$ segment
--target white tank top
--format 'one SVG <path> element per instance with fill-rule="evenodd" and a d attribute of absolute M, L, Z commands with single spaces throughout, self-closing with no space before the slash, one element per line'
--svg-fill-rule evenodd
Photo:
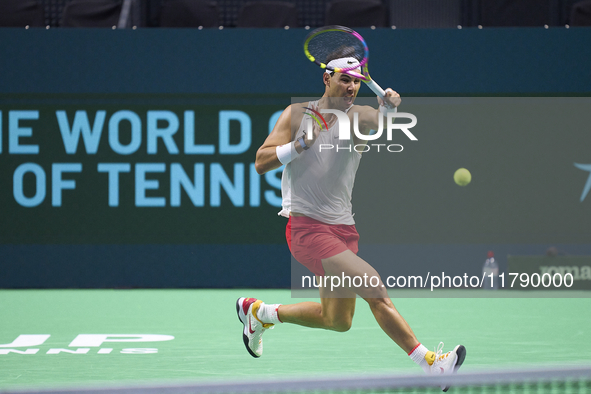
<path fill-rule="evenodd" d="M 288 217 L 291 211 L 302 214 L 327 224 L 335 224 L 354 225 L 351 200 L 355 177 L 362 155 L 354 150 L 352 140 L 339 140 L 338 135 L 338 121 L 328 131 L 321 132 L 314 145 L 285 166 L 282 175 L 282 209 L 278 215 Z M 304 115 L 296 135 L 296 140 L 304 135 L 306 119 L 310 116 Z M 335 148 L 319 150 L 320 144 L 330 144 Z M 311 101 L 308 106 L 316 110 L 318 106 L 318 101 Z"/>

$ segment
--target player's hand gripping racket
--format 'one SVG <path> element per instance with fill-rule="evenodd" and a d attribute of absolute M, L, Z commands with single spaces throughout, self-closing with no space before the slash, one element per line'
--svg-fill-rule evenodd
<path fill-rule="evenodd" d="M 385 91 L 374 81 L 371 78 L 368 71 L 368 59 L 369 55 L 368 46 L 360 34 L 347 27 L 334 25 L 319 28 L 311 32 L 306 38 L 304 45 L 304 52 L 308 59 L 321 67 L 321 68 L 340 73 L 344 73 L 364 81 L 367 85 L 376 95 L 382 99 L 385 97 Z M 327 58 L 334 53 L 339 53 L 343 57 L 353 57 L 359 60 L 359 64 L 348 68 L 335 68 L 323 63 Z M 362 74 L 352 71 L 361 67 Z M 388 105 L 388 101 L 384 101 Z"/>

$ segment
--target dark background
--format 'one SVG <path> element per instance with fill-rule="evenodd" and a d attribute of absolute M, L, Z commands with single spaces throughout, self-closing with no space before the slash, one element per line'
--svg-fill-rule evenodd
<path fill-rule="evenodd" d="M 261 197 L 260 207 L 250 207 L 247 189 L 244 207 L 235 207 L 223 192 L 220 208 L 208 205 L 207 167 L 216 161 L 231 176 L 234 163 L 244 163 L 248 187 L 248 168 L 268 131 L 269 116 L 288 105 L 293 97 L 322 93 L 321 72 L 306 60 L 300 48 L 307 33 L 304 29 L 276 30 L 208 29 L 68 30 L 28 30 L 0 28 L 2 143 L 0 158 L 0 287 L 289 287 L 289 253 L 283 237 L 285 220 L 276 216 L 278 209 Z M 359 29 L 371 48 L 370 73 L 383 87 L 391 86 L 409 100 L 402 102 L 411 113 L 429 97 L 469 97 L 496 96 L 495 101 L 477 103 L 496 106 L 488 118 L 468 105 L 467 117 L 441 117 L 438 130 L 417 131 L 419 142 L 404 142 L 405 151 L 392 158 L 365 156 L 361 165 L 353 203 L 361 239 L 361 255 L 371 260 L 377 252 L 370 245 L 385 248 L 405 273 L 420 262 L 423 267 L 478 274 L 489 249 L 495 251 L 503 269 L 507 254 L 542 254 L 553 245 L 563 254 L 591 254 L 588 220 L 590 198 L 579 201 L 588 174 L 574 167 L 573 162 L 591 164 L 587 101 L 561 101 L 563 96 L 589 96 L 591 89 L 590 53 L 591 31 L 587 28 L 524 28 L 423 30 Z M 76 155 L 65 154 L 55 116 L 56 110 L 67 110 L 71 117 L 76 110 L 107 110 L 107 118 L 117 110 L 132 110 L 141 117 L 145 137 L 145 115 L 148 110 L 171 110 L 181 118 L 184 110 L 194 110 L 204 120 L 196 132 L 200 142 L 217 144 L 217 112 L 222 109 L 246 111 L 252 120 L 252 145 L 241 155 L 183 155 L 168 155 L 160 143 L 158 155 L 146 155 L 145 138 L 137 153 L 127 156 L 115 155 L 108 147 L 105 129 L 97 155 L 86 155 L 80 145 Z M 184 195 L 180 207 L 140 208 L 133 205 L 133 165 L 138 162 L 181 163 L 189 174 L 194 162 L 206 165 L 205 206 L 195 208 Z M 29 208 L 18 206 L 12 195 L 12 176 L 17 166 L 28 161 L 42 165 L 48 178 L 48 196 L 40 206 Z M 40 155 L 8 155 L 8 112 L 15 110 L 40 110 L 38 121 L 23 121 L 24 126 L 33 127 L 33 137 L 22 140 L 40 145 Z M 83 163 L 83 173 L 64 176 L 78 181 L 76 190 L 64 190 L 62 207 L 50 206 L 50 163 Z M 107 175 L 95 173 L 97 162 L 131 162 L 132 172 L 121 177 L 120 207 L 107 206 Z M 472 170 L 473 183 L 463 189 L 453 183 L 453 172 L 461 166 Z M 374 206 L 358 202 L 358 192 L 368 190 L 383 199 Z M 162 188 L 154 194 L 168 197 L 167 173 L 155 176 Z M 582 120 L 579 127 L 561 128 L 560 116 Z M 261 177 L 261 191 L 277 191 Z M 516 95 L 525 98 L 520 106 L 511 101 Z M 552 97 L 543 101 L 529 101 L 527 97 Z M 363 86 L 360 95 L 371 95 Z M 516 111 L 505 115 L 508 106 Z"/>

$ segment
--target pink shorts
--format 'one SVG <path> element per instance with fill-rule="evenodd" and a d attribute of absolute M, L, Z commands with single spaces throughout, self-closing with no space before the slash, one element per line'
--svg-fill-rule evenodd
<path fill-rule="evenodd" d="M 350 250 L 357 255 L 358 251 L 358 245 L 359 235 L 354 225 L 330 225 L 313 219 L 308 217 L 298 216 L 290 216 L 286 228 L 286 236 L 288 245 L 292 254 L 296 260 L 306 267 L 313 273 L 322 277 L 325 273 L 321 260 L 338 254 L 346 250 Z"/>

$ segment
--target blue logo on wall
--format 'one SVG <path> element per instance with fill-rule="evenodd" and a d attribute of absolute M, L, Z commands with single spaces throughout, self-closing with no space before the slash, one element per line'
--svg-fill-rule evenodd
<path fill-rule="evenodd" d="M 591 164 L 582 164 L 574 163 L 575 167 L 576 167 L 584 171 L 586 171 L 590 172 L 589 176 L 585 185 L 581 196 L 580 200 L 582 203 L 591 188 Z"/>

